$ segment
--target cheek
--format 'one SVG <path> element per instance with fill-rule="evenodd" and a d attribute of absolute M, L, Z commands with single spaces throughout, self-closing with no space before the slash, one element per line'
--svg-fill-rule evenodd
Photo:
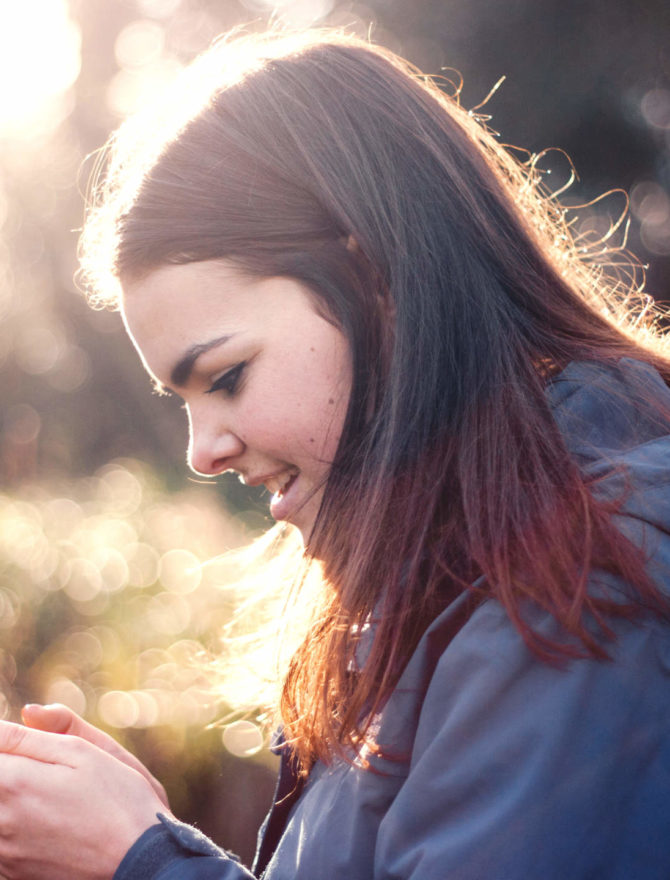
<path fill-rule="evenodd" d="M 329 352 L 329 357 L 321 361 L 321 372 L 317 369 L 308 374 L 311 378 L 309 399 L 310 403 L 309 420 L 311 426 L 310 443 L 316 455 L 330 463 L 334 459 L 347 411 L 352 384 L 350 361 L 347 350 L 342 343 L 333 346 Z M 340 343 L 339 337 L 335 342 Z"/>
<path fill-rule="evenodd" d="M 333 461 L 339 442 L 348 405 L 349 385 L 343 381 L 325 381 L 321 383 L 314 382 L 305 397 L 300 408 L 301 418 L 301 432 L 304 439 L 304 445 L 309 454 L 321 461 L 329 463 Z"/>
<path fill-rule="evenodd" d="M 319 319 L 317 324 L 306 329 L 302 335 L 312 343 L 303 347 L 294 335 L 292 345 L 284 345 L 276 351 L 277 356 L 265 360 L 255 377 L 254 390 L 245 400 L 244 423 L 251 439 L 251 434 L 269 450 L 276 450 L 279 457 L 296 460 L 299 456 L 329 463 L 334 459 L 347 409 L 351 385 L 351 369 L 347 343 L 339 332 Z"/>
<path fill-rule="evenodd" d="M 340 439 L 347 410 L 349 395 L 348 391 L 335 391 L 325 398 L 325 406 L 318 424 L 320 428 L 321 440 L 320 455 L 329 462 L 333 461 Z"/>
<path fill-rule="evenodd" d="M 336 401 L 331 397 L 324 402 L 306 394 L 299 400 L 292 401 L 290 406 L 288 399 L 283 406 L 269 406 L 261 411 L 257 409 L 246 411 L 243 418 L 243 430 L 248 444 L 272 453 L 278 458 L 285 459 L 299 465 L 301 459 L 311 459 L 327 462 L 333 461 L 341 432 L 345 408 L 338 406 Z"/>
<path fill-rule="evenodd" d="M 308 460 L 324 463 L 332 462 L 339 442 L 348 402 L 348 388 L 338 383 L 321 381 L 319 376 L 304 370 L 300 373 L 301 382 L 290 381 L 296 377 L 283 373 L 282 377 L 285 381 L 283 388 L 291 390 L 282 394 L 280 389 L 276 389 L 276 393 L 255 396 L 254 402 L 245 407 L 239 422 L 248 443 L 271 452 L 278 458 L 291 461 L 297 465 L 306 465 Z"/>

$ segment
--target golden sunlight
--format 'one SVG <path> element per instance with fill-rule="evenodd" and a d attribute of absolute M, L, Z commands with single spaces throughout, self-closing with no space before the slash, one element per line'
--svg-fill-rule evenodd
<path fill-rule="evenodd" d="M 62 115 L 62 97 L 77 79 L 80 67 L 80 29 L 70 18 L 67 0 L 0 0 L 0 136 L 28 136 L 36 130 L 57 123 Z"/>

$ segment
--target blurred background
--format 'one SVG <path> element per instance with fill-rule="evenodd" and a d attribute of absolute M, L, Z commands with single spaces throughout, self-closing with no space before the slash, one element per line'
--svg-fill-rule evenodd
<path fill-rule="evenodd" d="M 24 701 L 64 702 L 129 745 L 166 783 L 175 811 L 248 859 L 272 789 L 272 757 L 261 746 L 253 714 L 224 731 L 212 721 L 232 716 L 198 662 L 203 650 L 217 651 L 218 634 L 236 606 L 233 563 L 199 566 L 268 527 L 264 500 L 232 479 L 208 486 L 189 478 L 184 462 L 186 422 L 175 400 L 155 398 L 115 315 L 89 310 L 73 281 L 90 155 L 122 120 L 167 85 L 178 70 L 220 33 L 240 24 L 261 30 L 270 18 L 293 25 L 338 24 L 400 52 L 427 72 L 463 79 L 462 104 L 478 106 L 502 75 L 507 79 L 485 107 L 504 142 L 537 151 L 555 146 L 569 153 L 580 176 L 568 199 L 582 203 L 617 187 L 629 193 L 632 221 L 628 243 L 647 267 L 648 290 L 660 301 L 670 300 L 670 4 L 665 0 L 399 0 L 281 0 L 0 0 L 0 537 L 0 716 L 15 720 Z M 582 213 L 582 229 L 600 229 L 626 205 L 620 192 Z M 557 159 L 556 175 L 566 177 L 566 163 Z"/>

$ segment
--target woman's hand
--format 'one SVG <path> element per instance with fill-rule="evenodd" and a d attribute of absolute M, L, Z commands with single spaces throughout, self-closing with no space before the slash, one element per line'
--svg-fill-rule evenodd
<path fill-rule="evenodd" d="M 92 742 L 73 735 L 44 732 L 8 722 L 0 722 L 0 874 L 10 880 L 110 880 L 124 855 L 140 834 L 156 822 L 156 812 L 165 812 L 165 805 L 146 775 Z"/>
<path fill-rule="evenodd" d="M 85 721 L 65 705 L 59 704 L 46 705 L 31 704 L 24 706 L 21 715 L 25 725 L 32 728 L 50 732 L 77 736 L 91 743 L 143 775 L 154 789 L 168 811 L 170 809 L 165 789 L 161 784 L 137 758 L 121 746 L 110 736 Z"/>

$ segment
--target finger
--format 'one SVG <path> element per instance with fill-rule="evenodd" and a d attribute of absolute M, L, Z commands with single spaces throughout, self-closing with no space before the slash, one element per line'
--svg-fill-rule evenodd
<path fill-rule="evenodd" d="M 72 746 L 73 740 L 68 737 L 57 737 L 50 733 L 30 729 L 18 724 L 0 720 L 0 753 L 16 755 L 47 763 L 62 764 L 69 766 L 74 766 L 72 759 Z"/>
<path fill-rule="evenodd" d="M 78 737 L 87 741 L 127 763 L 137 760 L 128 752 L 112 737 L 93 725 L 85 721 L 65 705 L 59 704 L 54 704 L 43 706 L 36 704 L 29 704 L 24 707 L 21 714 L 25 725 L 34 729 Z"/>
<path fill-rule="evenodd" d="M 90 742 L 107 751 L 113 748 L 120 750 L 121 748 L 112 737 L 85 721 L 68 707 L 62 704 L 41 705 L 37 704 L 27 704 L 21 711 L 22 720 L 27 727 L 61 734 L 77 736 Z"/>
<path fill-rule="evenodd" d="M 164 788 L 138 759 L 119 744 L 112 737 L 85 721 L 70 709 L 62 704 L 55 704 L 44 706 L 36 704 L 29 704 L 22 709 L 22 719 L 28 727 L 41 730 L 80 737 L 105 751 L 142 774 L 152 786 L 167 807 L 168 802 Z"/>

